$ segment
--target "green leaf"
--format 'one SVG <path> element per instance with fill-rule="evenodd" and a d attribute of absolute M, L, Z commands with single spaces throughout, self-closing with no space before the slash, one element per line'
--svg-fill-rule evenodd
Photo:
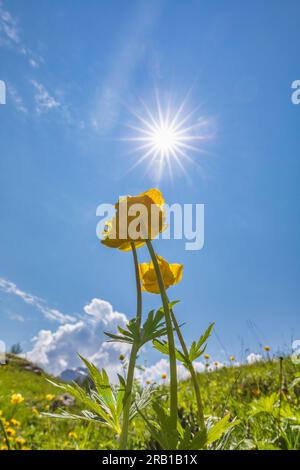
<path fill-rule="evenodd" d="M 207 434 L 207 439 L 206 444 L 208 445 L 212 443 L 221 438 L 224 433 L 230 429 L 240 423 L 238 422 L 240 421 L 236 420 L 231 422 L 229 422 L 230 414 L 226 415 L 219 421 L 208 429 Z"/>

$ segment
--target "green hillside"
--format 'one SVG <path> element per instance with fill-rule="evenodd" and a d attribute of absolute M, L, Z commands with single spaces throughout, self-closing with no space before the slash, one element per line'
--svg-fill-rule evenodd
<path fill-rule="evenodd" d="M 199 374 L 206 416 L 209 422 L 216 422 L 220 417 L 229 414 L 232 421 L 236 416 L 240 422 L 213 446 L 219 448 L 256 449 L 300 449 L 300 367 L 293 364 L 288 357 L 282 360 L 282 374 L 280 374 L 280 361 L 276 360 L 257 363 L 250 366 L 226 367 L 216 371 Z M 79 412 L 78 403 L 73 403 L 71 407 L 67 406 L 59 399 L 59 390 L 47 381 L 48 376 L 42 371 L 23 359 L 10 355 L 7 365 L 0 366 L 0 412 L 2 423 L 0 431 L 0 449 L 5 450 L 8 444 L 13 449 L 115 449 L 115 438 L 112 432 L 98 424 L 68 420 L 61 420 L 45 417 L 41 413 L 49 411 L 57 412 L 60 407 L 72 412 Z M 191 383 L 187 381 L 180 384 L 179 397 L 181 422 L 183 426 L 188 424 L 191 430 L 196 429 L 196 410 Z M 137 418 L 130 435 L 132 446 L 136 449 L 155 447 L 141 418 Z M 154 393 L 160 397 L 160 402 L 164 401 L 164 387 L 158 387 Z M 151 406 L 145 411 L 151 419 Z"/>

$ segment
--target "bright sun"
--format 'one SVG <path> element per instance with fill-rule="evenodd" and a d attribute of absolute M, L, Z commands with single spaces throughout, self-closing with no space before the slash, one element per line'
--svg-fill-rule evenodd
<path fill-rule="evenodd" d="M 190 113 L 184 113 L 185 101 L 175 110 L 168 106 L 163 110 L 159 99 L 157 97 L 157 108 L 155 114 L 151 113 L 148 107 L 144 104 L 145 111 L 145 116 L 142 116 L 133 111 L 132 112 L 139 122 L 139 125 L 129 126 L 136 134 L 125 139 L 136 143 L 135 151 L 141 154 L 133 168 L 140 164 L 146 160 L 148 161 L 147 170 L 151 167 L 155 170 L 156 176 L 160 179 L 166 167 L 172 178 L 172 167 L 173 163 L 177 164 L 184 173 L 186 173 L 184 162 L 195 162 L 191 157 L 192 153 L 202 151 L 196 143 L 207 139 L 209 137 L 203 133 L 208 121 L 203 118 L 198 118 L 192 121 L 192 118 L 196 110 Z"/>

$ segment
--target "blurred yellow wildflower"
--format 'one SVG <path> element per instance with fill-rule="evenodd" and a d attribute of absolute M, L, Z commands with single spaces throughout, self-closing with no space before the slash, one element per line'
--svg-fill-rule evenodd
<path fill-rule="evenodd" d="M 205 354 L 204 357 L 207 361 L 208 360 L 210 359 L 210 355 L 209 354 Z"/>
<path fill-rule="evenodd" d="M 39 415 L 39 411 L 34 407 L 33 409 L 32 407 L 32 413 L 38 416 Z"/>
<path fill-rule="evenodd" d="M 124 361 L 125 360 L 125 356 L 122 354 L 120 354 L 119 359 L 120 361 Z"/>
<path fill-rule="evenodd" d="M 10 427 L 7 427 L 6 430 L 7 435 L 12 437 L 16 434 L 16 430 Z"/>
<path fill-rule="evenodd" d="M 264 351 L 269 352 L 271 348 L 267 345 L 265 346 L 264 347 Z"/>
<path fill-rule="evenodd" d="M 148 385 L 152 384 L 151 383 L 151 380 L 147 380 L 146 383 Z"/>
<path fill-rule="evenodd" d="M 231 361 L 235 361 L 235 357 L 234 356 L 230 356 L 229 359 Z"/>
<path fill-rule="evenodd" d="M 19 423 L 21 422 L 15 419 L 13 417 L 10 421 L 11 424 L 16 427 L 19 427 L 21 423 Z"/>
<path fill-rule="evenodd" d="M 51 401 L 55 398 L 55 395 L 51 394 L 48 394 L 45 396 L 46 400 Z"/>
<path fill-rule="evenodd" d="M 161 192 L 157 189 L 149 189 L 149 190 L 136 196 L 127 196 L 120 199 L 115 206 L 116 210 L 116 214 L 112 220 L 107 221 L 103 236 L 102 243 L 107 247 L 119 249 L 123 251 L 130 251 L 132 242 L 137 248 L 145 244 L 145 240 L 154 238 L 165 229 L 165 214 L 163 208 L 165 202 Z"/>
<path fill-rule="evenodd" d="M 157 256 L 158 263 L 160 268 L 165 288 L 168 289 L 169 287 L 179 283 L 182 278 L 183 268 L 183 264 L 169 264 L 162 256 Z M 139 264 L 139 268 L 141 281 L 142 285 L 142 290 L 148 292 L 158 294 L 160 293 L 159 285 L 158 284 L 154 267 L 152 261 L 149 263 L 143 263 Z"/>
<path fill-rule="evenodd" d="M 23 402 L 24 400 L 24 396 L 23 398 L 22 394 L 18 393 L 14 393 L 13 395 L 12 393 L 11 399 L 11 403 L 14 404 L 19 404 Z"/>
<path fill-rule="evenodd" d="M 167 374 L 165 373 L 164 372 L 161 376 L 161 377 L 164 381 L 167 377 Z"/>
<path fill-rule="evenodd" d="M 75 433 L 77 432 L 71 431 L 68 433 L 68 437 L 76 439 L 78 439 L 78 435 Z"/>
<path fill-rule="evenodd" d="M 18 436 L 17 438 L 16 436 L 15 442 L 20 445 L 24 445 L 26 443 L 26 439 L 20 436 Z"/>

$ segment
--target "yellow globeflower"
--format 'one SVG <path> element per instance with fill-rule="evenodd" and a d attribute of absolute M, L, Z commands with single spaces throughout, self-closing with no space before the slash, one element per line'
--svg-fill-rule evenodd
<path fill-rule="evenodd" d="M 234 356 L 230 356 L 229 360 L 231 361 L 235 361 L 235 357 Z"/>
<path fill-rule="evenodd" d="M 71 431 L 68 433 L 68 437 L 76 439 L 78 439 L 78 434 L 77 436 L 76 432 Z"/>
<path fill-rule="evenodd" d="M 183 269 L 183 264 L 169 264 L 162 256 L 157 256 L 158 263 L 160 268 L 165 288 L 168 289 L 169 287 L 179 283 L 182 277 Z M 158 294 L 160 293 L 159 285 L 158 284 L 154 267 L 152 261 L 149 263 L 143 263 L 139 264 L 139 268 L 141 281 L 142 285 L 142 290 L 148 292 Z"/>
<path fill-rule="evenodd" d="M 10 421 L 13 426 L 18 427 L 19 427 L 21 423 L 17 420 L 13 418 L 10 420 Z"/>
<path fill-rule="evenodd" d="M 264 347 L 264 351 L 269 352 L 271 348 L 267 345 L 265 346 Z"/>
<path fill-rule="evenodd" d="M 207 361 L 208 360 L 210 359 L 210 355 L 209 354 L 205 354 L 204 357 Z"/>
<path fill-rule="evenodd" d="M 167 379 L 167 374 L 165 373 L 163 373 L 161 377 L 163 380 Z"/>
<path fill-rule="evenodd" d="M 6 430 L 7 435 L 12 437 L 16 434 L 16 430 L 10 427 L 7 427 Z"/>
<path fill-rule="evenodd" d="M 23 402 L 24 400 L 24 396 L 23 398 L 22 394 L 18 393 L 14 393 L 13 395 L 12 393 L 11 399 L 11 403 L 17 405 L 15 404 L 19 404 Z"/>
<path fill-rule="evenodd" d="M 113 219 L 107 222 L 103 235 L 102 243 L 107 247 L 119 249 L 123 251 L 127 251 L 131 250 L 131 242 L 137 248 L 145 244 L 145 240 L 154 239 L 158 234 L 164 230 L 165 213 L 163 209 L 164 203 L 164 199 L 161 193 L 158 189 L 149 189 L 149 190 L 136 196 L 127 196 L 120 199 L 115 206 L 116 210 L 116 214 Z"/>

